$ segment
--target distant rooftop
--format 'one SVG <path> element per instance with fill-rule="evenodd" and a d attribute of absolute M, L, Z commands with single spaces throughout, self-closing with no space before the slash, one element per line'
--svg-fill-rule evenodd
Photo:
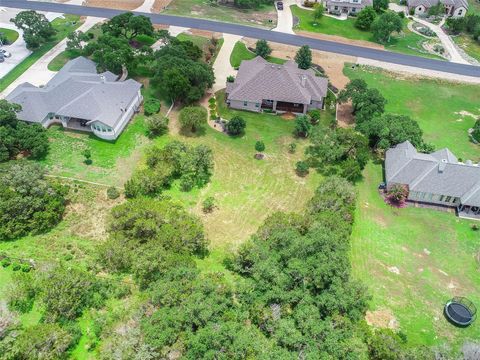
<path fill-rule="evenodd" d="M 385 171 L 387 183 L 394 183 L 405 184 L 409 186 L 410 191 L 423 192 L 458 197 L 464 205 L 480 206 L 480 165 L 468 161 L 465 163 L 459 162 L 455 155 L 447 148 L 428 154 L 419 153 L 409 141 L 406 141 L 386 151 L 385 167 Z"/>
<path fill-rule="evenodd" d="M 117 81 L 118 76 L 110 72 L 98 74 L 94 62 L 84 57 L 79 57 L 70 61 L 43 87 L 39 88 L 29 83 L 23 83 L 5 98 L 10 102 L 19 104 L 23 107 L 18 117 L 23 120 L 33 122 L 41 122 L 50 114 L 58 115 L 100 122 L 113 128 L 121 118 L 125 110 L 136 96 L 142 85 L 136 81 L 130 79 L 122 82 Z"/>

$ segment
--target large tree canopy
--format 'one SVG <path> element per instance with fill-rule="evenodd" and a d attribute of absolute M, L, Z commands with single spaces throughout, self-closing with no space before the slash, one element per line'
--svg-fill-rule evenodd
<path fill-rule="evenodd" d="M 355 116 L 356 123 L 359 124 L 376 116 L 382 115 L 385 109 L 386 100 L 377 89 L 370 89 L 364 80 L 360 79 L 354 79 L 347 84 L 345 88 L 339 93 L 338 100 L 340 103 L 344 103 L 348 101 L 352 102 L 353 113 Z"/>
<path fill-rule="evenodd" d="M 202 53 L 200 49 L 191 42 L 180 42 L 173 40 L 156 52 L 157 61 L 154 67 L 155 71 L 154 81 L 166 95 L 175 101 L 179 101 L 183 103 L 189 104 L 199 100 L 204 94 L 205 90 L 213 85 L 214 79 L 214 74 L 211 66 L 201 61 L 200 58 Z"/>
<path fill-rule="evenodd" d="M 55 225 L 61 220 L 65 207 L 65 201 L 64 196 L 66 192 L 65 188 L 59 185 L 49 183 L 45 178 L 43 169 L 37 165 L 24 162 L 12 164 L 0 170 L 0 239 L 4 240 L 12 239 L 32 233 L 41 233 L 47 231 Z"/>
<path fill-rule="evenodd" d="M 402 29 L 402 20 L 398 14 L 392 11 L 387 11 L 383 13 L 383 14 L 376 18 L 371 27 L 375 40 L 381 43 L 386 43 L 390 42 L 392 32 L 400 32 Z"/>
<path fill-rule="evenodd" d="M 136 56 L 134 50 L 129 43 L 127 39 L 106 34 L 100 36 L 97 41 L 92 41 L 85 46 L 85 54 L 92 57 L 92 58 L 97 64 L 100 71 L 110 71 L 116 74 L 120 74 L 124 66 L 130 71 L 136 66 Z"/>
<path fill-rule="evenodd" d="M 11 21 L 19 28 L 23 30 L 23 36 L 28 48 L 34 49 L 51 39 L 55 35 L 56 31 L 44 15 L 31 10 L 19 12 Z"/>
<path fill-rule="evenodd" d="M 140 35 L 154 36 L 154 29 L 152 24 L 150 18 L 142 15 L 135 15 L 131 12 L 127 12 L 116 16 L 102 25 L 102 30 L 104 34 L 109 34 L 115 37 L 122 37 L 128 40 L 131 40 Z"/>

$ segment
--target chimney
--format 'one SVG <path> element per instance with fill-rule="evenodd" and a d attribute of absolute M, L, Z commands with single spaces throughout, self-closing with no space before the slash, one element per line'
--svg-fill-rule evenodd
<path fill-rule="evenodd" d="M 447 161 L 446 159 L 442 159 L 440 163 L 439 162 L 438 171 L 439 173 L 443 173 L 446 167 Z"/>

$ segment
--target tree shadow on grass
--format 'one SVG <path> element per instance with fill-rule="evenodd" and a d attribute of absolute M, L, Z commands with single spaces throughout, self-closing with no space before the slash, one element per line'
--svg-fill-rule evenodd
<path fill-rule="evenodd" d="M 181 128 L 179 132 L 182 136 L 193 138 L 196 138 L 205 136 L 206 132 L 206 127 L 204 126 L 197 128 L 195 132 L 192 132 L 191 129 L 189 129 Z"/>

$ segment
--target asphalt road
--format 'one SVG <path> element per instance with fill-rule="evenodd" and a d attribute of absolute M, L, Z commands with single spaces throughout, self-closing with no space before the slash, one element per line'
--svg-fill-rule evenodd
<path fill-rule="evenodd" d="M 158 14 L 154 14 L 135 12 L 138 14 L 147 16 L 156 24 L 164 24 L 238 35 L 251 38 L 260 39 L 296 46 L 307 45 L 314 49 L 340 54 L 377 60 L 395 64 L 404 65 L 425 69 L 439 71 L 468 76 L 480 77 L 480 66 L 467 65 L 401 54 L 358 46 L 345 44 L 329 41 L 314 39 L 297 35 L 286 34 L 242 25 L 192 18 Z M 14 0 L 0 0 L 0 7 L 6 7 L 73 14 L 77 15 L 110 18 L 124 12 L 120 10 L 91 7 L 62 4 L 53 2 L 49 3 L 38 1 Z"/>

